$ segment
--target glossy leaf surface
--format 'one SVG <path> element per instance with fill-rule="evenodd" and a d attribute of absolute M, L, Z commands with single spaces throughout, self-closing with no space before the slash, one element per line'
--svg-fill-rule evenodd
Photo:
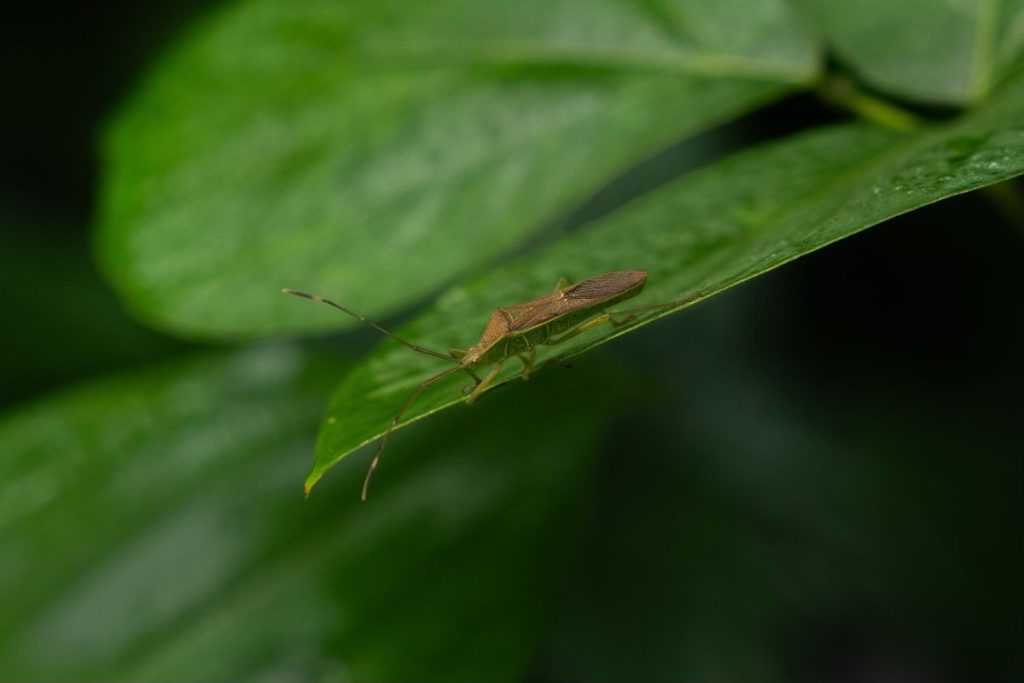
<path fill-rule="evenodd" d="M 929 0 L 860 0 L 856 2 L 837 2 L 833 0 L 806 0 L 804 5 L 839 57 L 867 82 L 894 95 L 940 104 L 961 105 L 982 101 L 1012 68 L 1019 68 L 1024 58 L 1024 3 L 1019 0 L 959 0 L 944 2 Z"/>
<path fill-rule="evenodd" d="M 0 582 L 0 668 L 10 680 L 349 680 L 409 681 L 429 680 L 520 680 L 534 655 L 576 526 L 605 417 L 619 392 L 608 378 L 582 378 L 589 396 L 574 397 L 581 380 L 541 383 L 530 402 L 491 403 L 466 421 L 452 416 L 404 441 L 410 457 L 391 460 L 369 503 L 358 503 L 362 466 L 312 500 L 303 499 L 300 483 L 312 451 L 311 435 L 330 383 L 344 368 L 283 347 L 205 357 L 72 390 L 0 419 L 0 554 L 4 559 Z M 581 409 L 554 424 L 544 418 L 572 399 Z"/>
<path fill-rule="evenodd" d="M 528 300 L 550 290 L 561 274 L 577 280 L 613 270 L 642 269 L 649 272 L 649 284 L 641 297 L 622 305 L 623 309 L 712 295 L 886 219 L 943 198 L 994 183 L 1024 172 L 1024 86 L 1018 81 L 983 108 L 963 120 L 913 134 L 902 134 L 861 125 L 842 126 L 812 132 L 747 152 L 674 182 L 528 259 L 446 294 L 433 309 L 402 332 L 404 336 L 441 350 L 475 343 L 493 307 Z M 347 376 L 335 394 L 318 439 L 317 462 L 306 484 L 312 487 L 327 469 L 348 453 L 380 435 L 407 394 L 445 364 L 388 342 Z M 465 400 L 459 389 L 470 378 L 459 376 L 434 385 L 405 416 L 406 423 Z M 651 322 L 666 312 L 651 313 L 615 332 L 605 329 L 541 351 L 540 358 L 566 358 Z M 499 377 L 505 382 L 519 375 L 519 362 L 512 358 Z"/>
<path fill-rule="evenodd" d="M 673 141 L 708 129 L 817 76 L 817 50 L 788 3 L 778 0 L 726 3 L 711 1 L 649 5 L 624 0 L 463 3 L 421 2 L 349 3 L 251 0 L 233 5 L 204 23 L 155 69 L 113 123 L 106 141 L 106 175 L 99 247 L 107 271 L 135 312 L 168 331 L 191 336 L 233 337 L 346 326 L 350 321 L 304 309 L 275 294 L 283 286 L 340 296 L 368 315 L 379 315 L 418 300 L 461 273 L 481 264 L 567 212 L 616 173 Z M 742 31 L 728 21 L 742 15 Z"/>

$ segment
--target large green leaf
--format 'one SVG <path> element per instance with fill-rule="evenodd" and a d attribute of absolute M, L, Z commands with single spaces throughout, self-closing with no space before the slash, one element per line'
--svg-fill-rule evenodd
<path fill-rule="evenodd" d="M 164 328 L 189 335 L 244 335 L 345 326 L 345 319 L 303 309 L 275 294 L 283 286 L 335 293 L 370 315 L 395 310 L 504 250 L 566 211 L 621 169 L 673 140 L 703 131 L 816 76 L 818 55 L 787 3 L 779 0 L 640 3 L 623 0 L 507 0 L 486 3 L 397 0 L 381 3 L 300 2 L 247 0 L 209 19 L 152 72 L 109 129 L 99 247 L 106 270 L 136 313 Z"/>
<path fill-rule="evenodd" d="M 132 680 L 148 681 L 331 680 L 519 680 L 534 655 L 575 531 L 591 455 L 600 441 L 616 388 L 593 377 L 587 397 L 573 397 L 579 381 L 549 382 L 530 403 L 494 402 L 466 420 L 448 419 L 404 442 L 413 457 L 390 459 L 369 504 L 357 502 L 363 467 L 353 467 L 330 494 L 304 501 L 299 484 L 313 448 L 310 435 L 340 364 L 314 360 L 289 348 L 269 348 L 201 359 L 82 387 L 0 420 L 0 558 L 0 668 L 6 681 Z M 580 407 L 557 422 L 545 418 L 571 399 Z"/>
<path fill-rule="evenodd" d="M 942 2 L 934 0 L 883 0 L 848 2 L 829 0 L 805 0 L 805 4 L 841 58 L 867 81 L 894 94 L 943 104 L 962 104 L 983 99 L 1010 66 L 1019 66 L 1024 56 L 1024 2 L 1020 0 L 957 0 Z"/>
<path fill-rule="evenodd" d="M 1024 173 L 1024 88 L 1018 80 L 985 107 L 964 120 L 916 134 L 902 134 L 861 125 L 839 126 L 806 134 L 742 154 L 666 186 L 595 225 L 551 246 L 538 255 L 446 294 L 434 308 L 403 331 L 404 336 L 441 350 L 475 343 L 492 307 L 528 300 L 549 290 L 561 274 L 578 279 L 617 269 L 644 269 L 650 273 L 649 285 L 637 305 L 707 297 L 888 218 L 943 198 Z M 306 483 L 313 486 L 327 469 L 351 451 L 380 436 L 406 395 L 438 368 L 439 362 L 389 342 L 349 374 L 338 388 L 320 432 L 316 463 Z M 438 382 L 406 414 L 404 424 L 464 400 L 459 388 L 467 377 Z M 666 315 L 666 311 L 646 315 L 630 326 L 583 335 L 540 354 L 541 361 L 554 355 L 565 358 Z M 518 360 L 507 364 L 498 381 L 509 381 L 519 374 Z"/>
<path fill-rule="evenodd" d="M 287 349 L 270 349 L 224 357 L 212 356 L 86 385 L 7 416 L 0 423 L 0 540 L 5 569 L 0 574 L 0 669 L 8 673 L 46 666 L 69 668 L 110 659 L 151 629 L 180 616 L 214 592 L 229 565 L 250 561 L 270 538 L 257 538 L 249 531 L 218 544 L 213 536 L 197 538 L 208 557 L 188 575 L 167 576 L 166 598 L 156 590 L 146 599 L 140 571 L 166 571 L 144 563 L 181 550 L 174 543 L 205 525 L 224 521 L 204 487 L 231 482 L 238 475 L 251 487 L 271 472 L 304 460 L 305 433 L 318 416 L 327 378 L 341 370 L 339 364 L 315 364 Z M 88 623 L 90 607 L 113 622 L 99 625 L 106 642 L 93 648 Z M 48 649 L 61 651 L 66 662 L 39 660 Z M 126 591 L 121 606 L 102 605 L 104 598 L 114 600 L 120 587 Z M 129 614 L 130 599 L 147 600 L 148 608 Z M 49 614 L 53 602 L 69 605 Z M 260 464 L 262 475 L 244 471 Z M 178 509 L 180 521 L 164 515 Z M 122 560 L 112 559 L 117 547 Z"/>

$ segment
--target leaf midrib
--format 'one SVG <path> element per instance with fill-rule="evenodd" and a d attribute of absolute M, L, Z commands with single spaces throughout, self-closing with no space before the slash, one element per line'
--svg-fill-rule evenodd
<path fill-rule="evenodd" d="M 556 43 L 546 40 L 506 39 L 473 47 L 469 56 L 445 67 L 457 71 L 459 67 L 485 66 L 534 67 L 541 65 L 568 65 L 587 68 L 656 71 L 719 78 L 725 77 L 762 79 L 792 84 L 811 85 L 816 79 L 820 70 L 817 58 L 806 66 L 797 63 L 709 51 L 651 50 L 630 51 L 619 47 L 588 44 Z M 425 42 L 418 50 L 407 42 L 404 46 L 419 59 L 438 58 L 440 65 L 452 59 L 452 52 L 434 51 L 434 45 Z M 427 69 L 421 64 L 398 60 L 395 71 Z M 390 52 L 386 63 L 394 61 L 394 52 Z"/>

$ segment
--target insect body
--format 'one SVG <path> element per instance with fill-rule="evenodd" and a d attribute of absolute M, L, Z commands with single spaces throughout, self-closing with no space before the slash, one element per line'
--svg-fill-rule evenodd
<path fill-rule="evenodd" d="M 517 305 L 497 308 L 493 312 L 479 342 L 468 350 L 461 360 L 462 365 L 474 366 L 498 363 L 514 355 L 533 352 L 534 346 L 558 343 L 557 335 L 568 331 L 619 302 L 638 295 L 646 282 L 647 274 L 643 271 L 619 271 L 598 276 L 576 284 L 556 286 L 554 293 Z M 600 322 L 612 319 L 607 314 Z"/>
<path fill-rule="evenodd" d="M 646 271 L 617 271 L 597 276 L 575 284 L 560 279 L 553 293 L 520 304 L 495 308 L 479 341 L 467 349 L 453 349 L 446 354 L 412 343 L 396 335 L 374 322 L 326 298 L 287 288 L 285 293 L 324 303 L 355 317 L 369 326 L 393 338 L 415 351 L 451 362 L 454 366 L 427 379 L 409 396 L 396 413 L 381 439 L 364 481 L 361 499 L 366 500 L 368 487 L 388 438 L 404 413 L 429 386 L 461 370 L 468 372 L 476 382 L 466 401 L 471 403 L 490 386 L 506 360 L 516 356 L 523 364 L 522 378 L 528 379 L 532 371 L 537 346 L 558 344 L 607 322 L 616 327 L 631 321 L 636 313 L 664 309 L 684 304 L 699 297 L 617 312 L 607 312 L 609 307 L 639 294 L 647 281 Z M 494 365 L 482 379 L 473 370 L 488 365 Z"/>

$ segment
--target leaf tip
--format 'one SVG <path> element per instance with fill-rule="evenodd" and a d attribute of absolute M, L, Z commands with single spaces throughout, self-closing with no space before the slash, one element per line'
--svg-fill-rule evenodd
<path fill-rule="evenodd" d="M 322 473 L 318 471 L 312 471 L 304 483 L 304 494 L 305 498 L 309 497 L 313 488 L 322 476 Z"/>

